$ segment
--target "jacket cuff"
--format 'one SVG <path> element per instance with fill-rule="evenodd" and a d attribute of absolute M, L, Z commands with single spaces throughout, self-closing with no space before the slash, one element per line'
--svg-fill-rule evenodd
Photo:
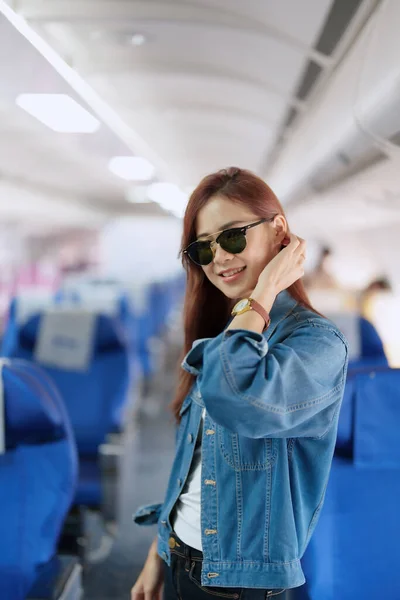
<path fill-rule="evenodd" d="M 204 353 L 208 346 L 213 349 L 217 346 L 228 342 L 233 348 L 238 343 L 246 342 L 256 350 L 261 358 L 267 354 L 268 350 L 268 343 L 265 337 L 260 333 L 245 329 L 231 329 L 223 332 L 214 338 L 202 338 L 194 342 L 191 349 L 181 363 L 182 368 L 193 375 L 197 376 L 203 367 L 204 357 Z"/>
<path fill-rule="evenodd" d="M 133 516 L 133 520 L 136 524 L 145 526 L 152 525 L 158 523 L 159 518 L 161 513 L 162 506 L 161 502 L 157 504 L 146 505 L 137 509 Z"/>
<path fill-rule="evenodd" d="M 269 345 L 267 340 L 262 333 L 255 332 L 255 331 L 240 329 L 231 329 L 223 333 L 223 342 L 231 346 L 230 350 L 233 351 L 238 349 L 237 345 L 243 344 L 244 342 L 256 350 L 260 357 L 263 358 L 267 355 L 269 349 Z"/>
<path fill-rule="evenodd" d="M 186 371 L 193 375 L 197 376 L 202 368 L 203 364 L 203 357 L 204 351 L 208 343 L 213 340 L 218 338 L 201 338 L 201 339 L 194 341 L 191 349 L 181 363 L 181 367 Z"/>

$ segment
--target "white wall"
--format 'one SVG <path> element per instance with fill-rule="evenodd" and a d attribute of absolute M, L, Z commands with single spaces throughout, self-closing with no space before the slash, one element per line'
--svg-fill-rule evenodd
<path fill-rule="evenodd" d="M 120 218 L 108 224 L 101 232 L 99 244 L 102 269 L 105 274 L 114 276 L 129 282 L 136 282 L 143 283 L 159 279 L 164 279 L 182 272 L 182 266 L 177 257 L 180 246 L 182 227 L 182 222 L 178 219 L 167 217 L 153 217 L 138 216 Z"/>

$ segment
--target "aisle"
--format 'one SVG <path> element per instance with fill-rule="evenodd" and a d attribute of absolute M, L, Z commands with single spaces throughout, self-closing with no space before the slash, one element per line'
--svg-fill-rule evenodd
<path fill-rule="evenodd" d="M 126 444 L 126 456 L 123 472 L 123 485 L 121 496 L 121 521 L 117 540 L 109 556 L 104 562 L 91 566 L 85 578 L 84 585 L 85 593 L 84 600 L 129 600 L 130 596 L 129 592 L 144 563 L 150 544 L 156 534 L 156 527 L 139 527 L 132 522 L 132 514 L 135 508 L 141 504 L 162 501 L 165 493 L 170 468 L 173 458 L 175 438 L 173 421 L 163 407 L 161 414 L 156 417 L 142 417 L 135 432 L 133 428 L 128 437 Z"/>

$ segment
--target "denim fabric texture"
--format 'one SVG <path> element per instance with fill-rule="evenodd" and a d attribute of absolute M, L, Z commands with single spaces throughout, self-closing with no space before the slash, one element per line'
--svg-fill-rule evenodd
<path fill-rule="evenodd" d="M 273 590 L 229 587 L 215 587 L 209 586 L 205 587 L 201 585 L 201 573 L 203 556 L 201 552 L 188 546 L 174 534 L 170 539 L 171 555 L 171 567 L 164 562 L 164 589 L 163 600 L 211 600 L 212 597 L 236 600 L 284 600 L 285 589 L 277 589 Z"/>
<path fill-rule="evenodd" d="M 135 522 L 142 524 L 158 523 L 158 554 L 171 566 L 171 553 L 168 542 L 172 533 L 171 515 L 189 473 L 203 407 L 206 411 L 202 440 L 201 518 L 203 557 L 200 580 L 201 586 L 277 589 L 298 587 L 305 582 L 300 562 L 316 524 L 322 507 L 335 445 L 339 413 L 347 371 L 348 351 L 346 339 L 334 324 L 300 305 L 285 290 L 277 296 L 272 309 L 270 327 L 262 334 L 243 329 L 223 331 L 218 337 L 197 340 L 181 365 L 197 378 L 181 409 L 181 421 L 177 434 L 176 453 L 164 502 L 140 508 L 134 516 Z"/>

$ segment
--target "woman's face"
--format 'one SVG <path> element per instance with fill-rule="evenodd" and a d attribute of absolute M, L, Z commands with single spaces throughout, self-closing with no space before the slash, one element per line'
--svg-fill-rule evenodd
<path fill-rule="evenodd" d="M 231 299 L 236 299 L 250 296 L 256 286 L 260 273 L 280 249 L 287 227 L 284 217 L 280 215 L 272 222 L 263 223 L 248 230 L 246 234 L 247 245 L 243 252 L 236 254 L 231 254 L 221 248 L 217 243 L 214 247 L 215 253 L 213 261 L 208 265 L 201 267 L 209 280 L 215 286 L 227 297 Z M 207 204 L 199 211 L 196 222 L 196 233 L 197 239 L 209 239 L 215 241 L 217 233 L 225 229 L 247 225 L 259 221 L 260 217 L 252 212 L 248 207 L 233 202 L 225 197 L 217 195 L 209 200 Z M 238 269 L 242 270 L 238 273 L 229 277 L 229 272 Z"/>

